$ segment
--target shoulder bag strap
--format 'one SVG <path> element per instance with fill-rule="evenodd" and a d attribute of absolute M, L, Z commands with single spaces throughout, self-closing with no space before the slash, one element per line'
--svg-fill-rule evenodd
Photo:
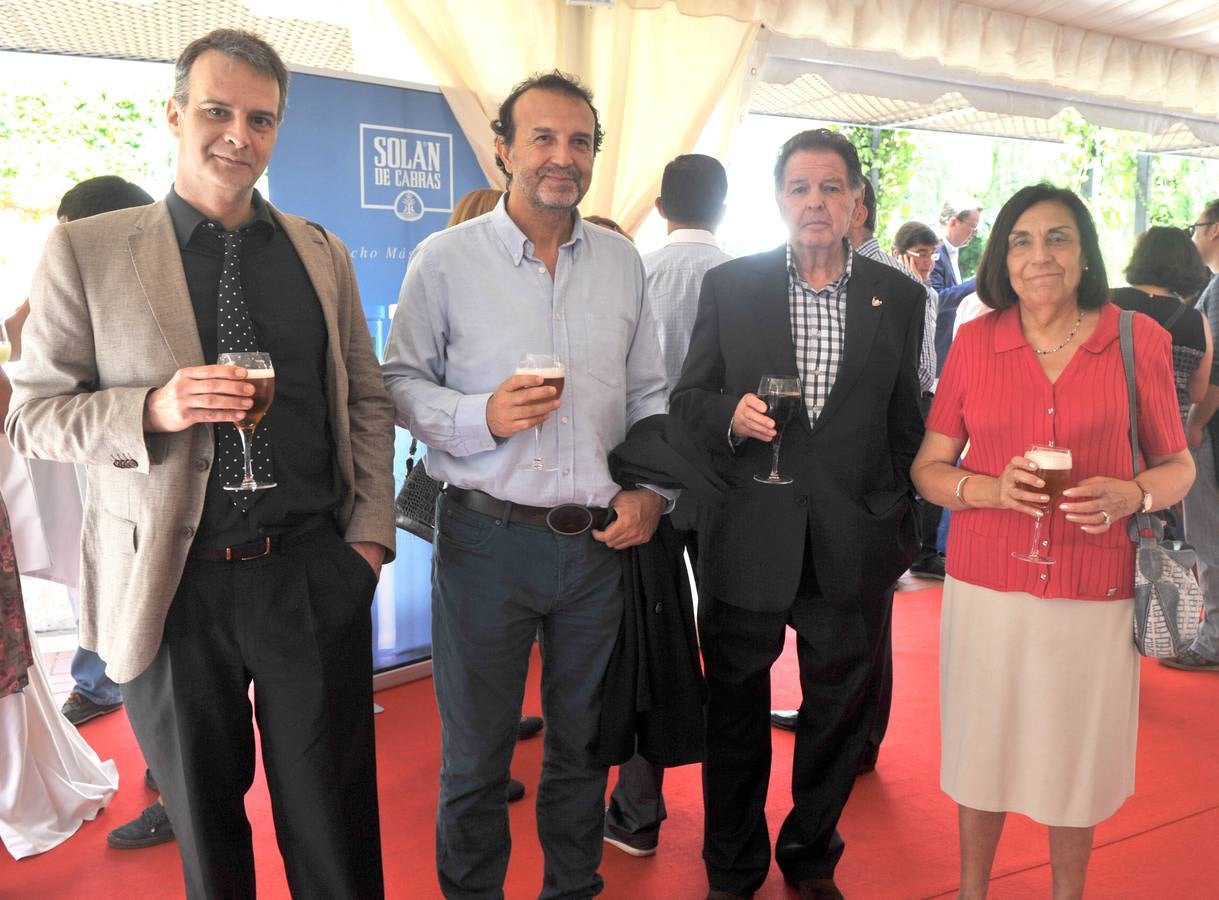
<path fill-rule="evenodd" d="M 1164 323 L 1162 323 L 1162 327 L 1169 331 L 1174 324 L 1175 324 L 1186 311 L 1186 305 L 1182 302 L 1178 301 L 1179 305 Z"/>
<path fill-rule="evenodd" d="M 1133 340 L 1133 311 L 1125 310 L 1120 313 L 1119 335 L 1128 396 L 1130 425 L 1129 438 L 1132 454 L 1134 476 L 1140 473 L 1140 456 L 1137 421 L 1137 397 Z M 1140 533 L 1156 533 L 1155 526 L 1159 520 L 1148 514 L 1137 512 L 1131 516 L 1129 528 L 1131 538 L 1136 544 L 1140 542 Z"/>

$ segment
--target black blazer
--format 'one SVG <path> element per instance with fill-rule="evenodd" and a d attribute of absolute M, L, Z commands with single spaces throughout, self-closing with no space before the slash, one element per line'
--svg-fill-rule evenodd
<path fill-rule="evenodd" d="M 732 415 L 743 393 L 756 392 L 761 375 L 798 375 L 791 332 L 785 248 L 731 261 L 710 270 L 703 280 L 697 317 L 682 375 L 671 397 L 671 409 L 705 442 L 730 490 L 723 505 L 707 510 L 700 525 L 700 588 L 729 604 L 760 611 L 783 611 L 792 605 L 808 543 L 821 593 L 832 598 L 874 597 L 889 589 L 918 552 L 909 470 L 923 434 L 916 367 L 921 339 L 925 290 L 900 271 L 855 254 L 848 289 L 844 353 L 839 373 L 815 428 L 799 413 L 787 427 L 782 445 L 780 471 L 795 480 L 790 486 L 774 486 L 755 483 L 752 475 L 769 471 L 771 445 L 751 439 L 732 449 L 728 436 Z"/>

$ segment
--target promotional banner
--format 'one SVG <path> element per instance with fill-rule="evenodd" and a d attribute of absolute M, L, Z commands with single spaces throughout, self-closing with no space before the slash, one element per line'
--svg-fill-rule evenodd
<path fill-rule="evenodd" d="M 467 192 L 488 185 L 443 96 L 436 90 L 304 73 L 292 73 L 285 117 L 268 171 L 269 196 L 279 209 L 309 218 L 341 238 L 351 252 L 367 320 L 378 355 L 382 354 L 410 251 L 428 234 L 445 227 L 454 204 Z M 378 671 L 430 658 L 430 591 L 431 545 L 415 536 L 399 530 L 396 561 L 384 567 L 374 605 L 374 666 Z M 401 485 L 410 435 L 399 427 L 396 434 L 395 483 Z"/>

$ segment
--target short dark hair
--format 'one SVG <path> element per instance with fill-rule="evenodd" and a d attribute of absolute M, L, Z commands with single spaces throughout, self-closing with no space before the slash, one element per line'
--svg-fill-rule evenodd
<path fill-rule="evenodd" d="M 875 191 L 870 179 L 866 177 L 863 181 L 863 193 L 862 197 L 866 213 L 866 218 L 862 226 L 870 233 L 875 233 L 877 209 L 877 199 Z"/>
<path fill-rule="evenodd" d="M 1138 237 L 1124 274 L 1129 285 L 1144 284 L 1166 289 L 1184 300 L 1193 301 L 1209 282 L 1211 274 L 1195 245 L 1182 228 L 1154 226 Z"/>
<path fill-rule="evenodd" d="M 782 189 L 786 165 L 792 155 L 801 151 L 829 151 L 837 153 L 843 160 L 847 169 L 849 185 L 856 190 L 861 188 L 864 181 L 861 164 L 856 149 L 849 139 L 838 133 L 825 128 L 820 128 L 800 132 L 788 139 L 779 150 L 774 169 L 774 178 L 776 190 Z"/>
<path fill-rule="evenodd" d="M 976 287 L 980 301 L 993 309 L 1000 310 L 1014 305 L 1020 301 L 1011 285 L 1007 262 L 1009 237 L 1018 219 L 1031 207 L 1041 202 L 1056 202 L 1070 209 L 1080 234 L 1084 265 L 1078 290 L 1078 304 L 1081 310 L 1099 308 L 1108 302 L 1109 286 L 1096 228 L 1092 217 L 1084 203 L 1073 191 L 1043 182 L 1021 188 L 1005 203 L 995 219 L 978 267 Z"/>
<path fill-rule="evenodd" d="M 77 184 L 63 195 L 57 211 L 57 218 L 63 221 L 73 221 L 111 211 L 152 204 L 154 200 L 144 189 L 118 176 L 106 175 L 88 179 Z"/>
<path fill-rule="evenodd" d="M 492 131 L 498 138 L 502 138 L 507 145 L 511 145 L 515 137 L 516 125 L 513 114 L 516 101 L 527 91 L 536 89 L 559 93 L 582 100 L 589 106 L 594 118 L 593 147 L 594 156 L 600 151 L 604 138 L 604 133 L 600 125 L 598 112 L 593 103 L 593 96 L 590 90 L 584 86 L 576 76 L 555 70 L 545 73 L 537 73 L 516 85 L 500 105 L 497 118 L 491 122 Z M 497 152 L 496 165 L 510 180 L 511 178 Z"/>
<path fill-rule="evenodd" d="M 217 29 L 193 41 L 182 51 L 175 64 L 174 101 L 183 108 L 188 101 L 190 71 L 198 57 L 209 50 L 214 50 L 245 63 L 262 75 L 276 79 L 279 90 L 279 102 L 277 112 L 277 122 L 282 122 L 287 99 L 289 75 L 283 61 L 271 45 L 254 33 L 237 29 Z"/>
<path fill-rule="evenodd" d="M 894 249 L 900 254 L 907 253 L 913 246 L 925 245 L 934 247 L 938 245 L 939 240 L 930 226 L 917 221 L 908 221 L 899 227 L 894 237 Z"/>
<path fill-rule="evenodd" d="M 663 171 L 660 197 L 666 219 L 677 223 L 697 225 L 714 225 L 718 223 L 727 192 L 727 176 L 723 165 L 715 158 L 701 154 L 682 154 L 668 163 Z"/>

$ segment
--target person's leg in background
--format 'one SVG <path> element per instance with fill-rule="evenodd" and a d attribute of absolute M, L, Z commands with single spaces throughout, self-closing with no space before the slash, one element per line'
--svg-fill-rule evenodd
<path fill-rule="evenodd" d="M 105 663 L 96 652 L 78 646 L 73 657 L 70 670 L 74 683 L 72 691 L 62 707 L 62 714 L 76 727 L 92 719 L 115 711 L 121 707 L 123 702 L 120 686 L 105 674 Z M 67 587 L 68 598 L 75 614 L 79 615 L 79 590 L 75 587 Z"/>
<path fill-rule="evenodd" d="M 1214 453 L 1214 435 L 1207 429 L 1201 446 L 1192 451 L 1196 469 L 1196 479 L 1183 501 L 1186 539 L 1196 550 L 1199 582 L 1203 592 L 1205 619 L 1192 646 L 1178 657 L 1162 662 L 1173 668 L 1204 671 L 1219 671 L 1219 482 L 1216 477 L 1216 465 Z"/>

